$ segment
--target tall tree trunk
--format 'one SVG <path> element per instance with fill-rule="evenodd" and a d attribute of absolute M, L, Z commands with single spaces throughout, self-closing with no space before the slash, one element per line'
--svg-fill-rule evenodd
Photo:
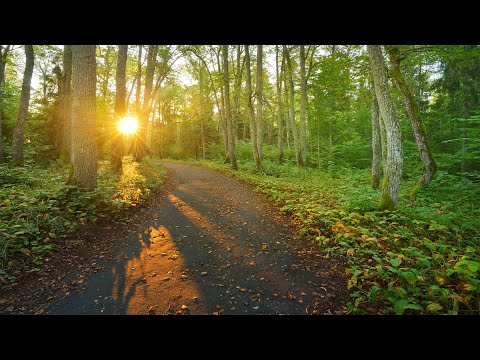
<path fill-rule="evenodd" d="M 290 55 L 284 44 L 284 52 L 286 57 L 288 69 L 289 83 L 289 92 L 290 100 L 289 115 L 290 127 L 292 131 L 293 135 L 294 144 L 296 157 L 297 166 L 302 167 L 304 166 L 303 162 L 303 158 L 301 153 L 301 149 L 299 147 L 299 142 L 295 117 L 294 91 L 293 73 Z"/>
<path fill-rule="evenodd" d="M 223 61 L 224 89 L 225 87 L 225 113 L 227 126 L 228 136 L 228 146 L 230 163 L 232 167 L 232 169 L 236 170 L 238 169 L 237 164 L 235 152 L 235 128 L 232 119 L 230 108 L 230 86 L 229 81 L 228 54 L 228 45 L 222 45 Z"/>
<path fill-rule="evenodd" d="M 285 67 L 283 70 L 283 76 L 284 94 L 285 104 L 286 102 L 285 109 L 285 119 L 286 135 L 286 139 L 287 149 L 290 149 L 291 145 L 291 141 L 290 139 L 291 135 L 289 109 L 290 109 L 289 104 L 289 94 L 287 82 L 287 75 Z M 283 52 L 283 56 L 285 56 L 285 52 Z"/>
<path fill-rule="evenodd" d="M 114 132 L 113 147 L 111 158 L 111 162 L 114 172 L 118 174 L 122 174 L 122 168 L 123 146 L 124 136 L 116 131 L 116 125 L 120 119 L 125 116 L 126 105 L 125 101 L 126 97 L 126 66 L 128 51 L 128 45 L 119 45 L 118 49 L 118 53 L 116 75 L 116 95 L 114 109 L 114 123 L 112 127 Z"/>
<path fill-rule="evenodd" d="M 250 58 L 249 49 L 249 45 L 245 45 L 246 77 L 246 105 L 249 117 L 250 123 L 250 136 L 252 145 L 253 155 L 257 171 L 261 169 L 261 163 L 259 154 L 257 146 L 257 127 L 255 122 L 255 118 L 253 106 L 251 99 L 252 99 L 251 76 Z"/>
<path fill-rule="evenodd" d="M 13 163 L 16 165 L 23 165 L 24 161 L 23 144 L 24 146 L 24 134 L 29 105 L 31 88 L 31 82 L 34 64 L 34 56 L 33 45 L 25 45 L 26 62 L 22 86 L 20 103 L 19 108 L 16 125 L 14 130 L 12 147 L 13 159 Z"/>
<path fill-rule="evenodd" d="M 139 47 L 138 53 L 137 64 L 136 82 L 137 84 L 135 102 L 135 109 L 138 117 L 139 115 L 141 110 L 140 106 L 141 88 L 142 68 L 142 53 L 143 45 L 138 45 Z"/>
<path fill-rule="evenodd" d="M 238 140 L 239 138 L 239 132 L 238 128 L 239 118 L 239 103 L 241 86 L 242 74 L 243 67 L 241 63 L 241 45 L 237 45 L 236 64 L 236 69 L 234 89 L 234 100 L 233 107 L 232 116 L 235 132 L 235 139 Z"/>
<path fill-rule="evenodd" d="M 219 110 L 221 125 L 224 142 L 224 148 L 225 154 L 224 163 L 226 164 L 230 162 L 229 151 L 229 133 L 227 123 L 227 117 L 225 109 L 225 96 L 224 83 L 220 87 L 221 103 L 221 107 Z M 222 62 L 220 58 L 220 50 L 217 54 L 217 63 L 219 74 L 222 74 L 223 69 Z M 222 83 L 224 82 L 222 78 Z"/>
<path fill-rule="evenodd" d="M 370 66 L 372 71 L 374 86 L 380 112 L 384 122 L 387 142 L 387 152 L 386 171 L 382 183 L 382 193 L 380 205 L 380 209 L 395 209 L 398 203 L 398 196 L 403 169 L 403 153 L 401 131 L 399 122 L 396 116 L 389 88 L 387 70 L 380 45 L 368 45 L 367 48 L 369 56 Z"/>
<path fill-rule="evenodd" d="M 257 113 L 257 117 L 256 121 L 257 127 L 257 147 L 260 163 L 263 157 L 262 151 L 263 137 L 263 45 L 257 45 L 257 51 L 256 82 L 256 90 L 255 88 L 257 104 L 256 102 Z"/>
<path fill-rule="evenodd" d="M 199 79 L 200 101 L 200 107 L 199 111 L 200 123 L 201 138 L 202 156 L 202 160 L 205 160 L 206 156 L 205 132 L 204 129 L 204 108 L 203 79 L 203 70 L 201 61 L 199 59 Z"/>
<path fill-rule="evenodd" d="M 59 106 L 63 132 L 62 130 L 61 152 L 61 156 L 70 160 L 71 156 L 71 93 L 72 71 L 72 45 L 64 45 L 63 62 L 63 76 L 62 95 L 60 98 L 60 102 Z"/>
<path fill-rule="evenodd" d="M 278 162 L 280 165 L 283 161 L 283 122 L 282 117 L 283 113 L 282 104 L 282 80 L 281 76 L 282 72 L 281 70 L 284 64 L 284 58 L 282 55 L 282 62 L 279 68 L 279 58 L 278 60 L 279 52 L 279 48 L 277 44 L 276 46 L 276 82 L 277 98 L 278 120 L 278 136 L 277 140 L 278 146 Z"/>
<path fill-rule="evenodd" d="M 304 45 L 300 45 L 300 66 L 301 88 L 301 94 L 300 117 L 300 132 L 301 148 L 302 164 L 305 168 L 306 164 L 306 155 L 307 151 L 306 134 L 306 114 L 307 92 L 307 87 L 305 69 L 305 49 Z"/>
<path fill-rule="evenodd" d="M 147 153 L 147 145 L 148 121 L 150 113 L 150 102 L 152 94 L 155 68 L 158 49 L 158 45 L 149 45 L 148 49 L 146 70 L 143 102 L 139 118 L 139 129 L 136 135 L 136 142 L 135 161 L 140 162 Z"/>
<path fill-rule="evenodd" d="M 400 55 L 398 47 L 389 45 L 385 45 L 385 49 L 388 54 L 390 62 L 390 73 L 396 84 L 402 94 L 405 106 L 408 114 L 410 118 L 416 143 L 419 151 L 423 166 L 423 172 L 422 177 L 419 182 L 421 184 L 428 185 L 431 181 L 436 171 L 436 165 L 428 143 L 426 130 L 421 120 L 419 108 L 401 72 L 400 67 Z"/>
<path fill-rule="evenodd" d="M 97 174 L 96 123 L 96 68 L 95 45 L 72 45 L 72 107 L 71 111 L 72 127 L 72 154 L 73 176 L 73 182 L 82 188 L 93 189 L 97 186 Z"/>
<path fill-rule="evenodd" d="M 371 187 L 374 189 L 378 189 L 380 184 L 380 170 L 381 150 L 380 133 L 379 108 L 377 100 L 375 95 L 375 91 L 373 91 L 372 112 L 372 180 Z"/>
<path fill-rule="evenodd" d="M 10 50 L 11 45 L 7 45 L 4 49 L 2 44 L 0 47 L 0 163 L 2 163 L 6 160 L 4 159 L 3 144 L 3 122 L 2 99 L 2 90 L 5 79 L 5 69 L 7 60 Z"/>

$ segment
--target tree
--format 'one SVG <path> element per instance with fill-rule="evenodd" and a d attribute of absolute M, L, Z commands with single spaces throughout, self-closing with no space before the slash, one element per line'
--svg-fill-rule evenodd
<path fill-rule="evenodd" d="M 380 184 L 380 171 L 381 151 L 380 128 L 380 121 L 379 106 L 375 95 L 375 91 L 373 91 L 372 110 L 372 170 L 372 180 L 371 187 L 374 189 L 378 189 Z"/>
<path fill-rule="evenodd" d="M 96 68 L 95 45 L 72 45 L 72 103 L 71 112 L 72 130 L 71 134 L 72 144 L 72 149 L 71 160 L 73 167 L 73 172 L 71 182 L 77 185 L 81 188 L 91 190 L 95 188 L 97 184 L 97 156 L 96 133 Z"/>
<path fill-rule="evenodd" d="M 228 45 L 222 45 L 223 65 L 224 82 L 225 96 L 225 115 L 227 124 L 228 140 L 228 148 L 230 163 L 233 169 L 238 170 L 235 152 L 235 142 L 236 138 L 235 133 L 235 128 L 232 119 L 230 107 L 230 89 L 229 80 L 228 57 Z"/>
<path fill-rule="evenodd" d="M 300 117 L 300 133 L 301 147 L 302 165 L 306 166 L 307 145 L 306 140 L 306 113 L 307 91 L 307 82 L 305 70 L 305 46 L 300 44 L 300 65 L 301 87 L 301 94 Z"/>
<path fill-rule="evenodd" d="M 385 45 L 385 49 L 388 54 L 390 63 L 390 73 L 402 95 L 407 112 L 411 122 L 416 143 L 419 151 L 423 166 L 423 172 L 422 177 L 419 182 L 421 184 L 428 185 L 431 181 L 436 171 L 436 164 L 429 145 L 425 128 L 421 120 L 419 108 L 400 69 L 401 58 L 399 48 L 391 45 Z"/>
<path fill-rule="evenodd" d="M 30 99 L 31 85 L 34 63 L 34 56 L 33 45 L 25 45 L 26 62 L 22 86 L 22 91 L 16 125 L 14 131 L 13 141 L 12 145 L 13 161 L 14 165 L 23 165 L 24 161 L 23 144 L 24 146 L 24 134 Z"/>
<path fill-rule="evenodd" d="M 279 66 L 279 47 L 277 44 L 275 48 L 276 52 L 275 54 L 276 60 L 276 80 L 277 100 L 278 122 L 278 162 L 280 165 L 283 161 L 283 122 L 282 115 L 283 117 L 282 98 L 282 77 L 283 71 L 282 71 L 284 64 L 284 57 L 282 52 L 282 59 L 281 66 Z"/>
<path fill-rule="evenodd" d="M 256 102 L 257 111 L 256 118 L 257 132 L 256 137 L 259 160 L 261 162 L 263 157 L 262 153 L 263 135 L 263 45 L 257 45 L 257 56 L 256 79 L 256 86 L 255 90 L 257 103 Z"/>
<path fill-rule="evenodd" d="M 283 48 L 286 58 L 288 68 L 289 92 L 290 101 L 289 106 L 289 116 L 290 128 L 292 131 L 294 143 L 296 158 L 297 166 L 304 167 L 303 159 L 299 145 L 299 142 L 295 117 L 295 105 L 294 94 L 295 92 L 293 78 L 293 68 L 290 54 L 288 50 L 284 44 Z"/>
<path fill-rule="evenodd" d="M 2 44 L 0 47 L 0 163 L 4 163 L 3 142 L 3 120 L 2 97 L 2 90 L 5 80 L 5 70 L 8 56 L 11 50 L 11 45 L 7 45 L 4 49 Z"/>
<path fill-rule="evenodd" d="M 398 196 L 403 169 L 403 152 L 400 126 L 396 116 L 389 88 L 387 70 L 380 45 L 368 45 L 367 47 L 372 74 L 376 97 L 378 102 L 380 113 L 384 123 L 386 136 L 387 154 L 385 171 L 382 183 L 382 192 L 380 204 L 380 209 L 395 209 L 398 203 Z"/>
<path fill-rule="evenodd" d="M 259 155 L 257 137 L 257 128 L 252 101 L 251 74 L 250 60 L 249 45 L 245 45 L 245 55 L 246 77 L 246 105 L 249 117 L 250 123 L 250 134 L 255 165 L 257 170 L 261 169 L 261 160 Z"/>
<path fill-rule="evenodd" d="M 126 66 L 128 51 L 128 45 L 119 45 L 118 49 L 118 53 L 116 75 L 116 94 L 114 112 L 113 121 L 114 119 L 114 128 L 119 119 L 124 117 L 125 113 L 126 83 Z M 123 135 L 115 133 L 114 137 L 111 161 L 112 166 L 115 173 L 122 173 L 123 140 Z"/>
<path fill-rule="evenodd" d="M 62 137 L 61 144 L 61 149 L 60 154 L 69 159 L 70 159 L 71 149 L 71 89 L 72 67 L 72 45 L 64 45 L 63 60 L 63 73 L 61 83 L 61 91 L 59 95 L 59 120 L 61 125 L 60 128 L 62 129 L 61 136 Z"/>

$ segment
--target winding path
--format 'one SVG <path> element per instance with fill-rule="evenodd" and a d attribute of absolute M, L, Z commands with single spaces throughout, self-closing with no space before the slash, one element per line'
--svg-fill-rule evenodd
<path fill-rule="evenodd" d="M 148 208 L 142 221 L 116 240 L 113 249 L 113 260 L 108 261 L 104 269 L 88 277 L 63 299 L 54 300 L 44 314 L 275 314 L 321 314 L 340 313 L 344 305 L 349 299 L 341 264 L 325 257 L 312 246 L 298 239 L 289 217 L 279 214 L 278 209 L 264 196 L 254 192 L 250 186 L 222 173 L 197 166 L 164 162 L 169 177 L 163 191 L 154 205 Z"/>

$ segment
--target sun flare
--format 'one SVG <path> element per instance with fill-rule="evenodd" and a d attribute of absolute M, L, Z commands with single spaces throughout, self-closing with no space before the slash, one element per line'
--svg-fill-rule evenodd
<path fill-rule="evenodd" d="M 138 122 L 136 118 L 132 117 L 128 117 L 121 119 L 118 124 L 118 128 L 120 132 L 126 135 L 130 135 L 135 133 L 138 129 Z"/>

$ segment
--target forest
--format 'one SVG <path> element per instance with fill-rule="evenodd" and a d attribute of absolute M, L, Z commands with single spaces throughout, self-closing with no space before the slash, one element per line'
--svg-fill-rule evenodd
<path fill-rule="evenodd" d="M 315 247 L 326 260 L 337 259 L 345 269 L 342 281 L 349 294 L 341 314 L 480 314 L 480 45 L 0 45 L 0 286 L 6 288 L 21 281 L 23 275 L 40 276 L 52 255 L 63 251 L 66 239 L 88 223 L 129 222 L 129 212 L 162 191 L 169 174 L 163 163 L 191 164 L 214 170 L 248 184 L 275 203 L 279 213 L 289 219 L 300 241 Z"/>

